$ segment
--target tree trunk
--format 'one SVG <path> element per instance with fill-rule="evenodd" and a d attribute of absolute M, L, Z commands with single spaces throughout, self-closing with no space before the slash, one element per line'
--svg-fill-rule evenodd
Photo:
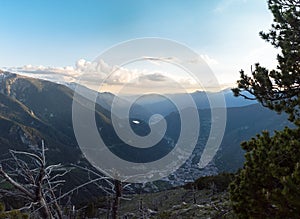
<path fill-rule="evenodd" d="M 117 219 L 118 217 L 118 210 L 119 206 L 120 198 L 122 194 L 122 186 L 120 181 L 116 180 L 114 181 L 115 187 L 115 196 L 112 207 L 112 217 L 113 219 Z"/>

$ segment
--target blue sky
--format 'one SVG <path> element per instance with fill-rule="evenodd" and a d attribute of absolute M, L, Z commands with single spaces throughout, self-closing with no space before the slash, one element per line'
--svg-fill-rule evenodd
<path fill-rule="evenodd" d="M 226 84 L 233 83 L 239 76 L 238 71 L 242 68 L 249 69 L 251 64 L 259 61 L 267 66 L 274 66 L 275 51 L 257 35 L 260 30 L 269 30 L 272 19 L 265 0 L 174 0 L 170 1 L 164 0 L 115 0 L 111 1 L 97 0 L 47 0 L 43 1 L 37 0 L 0 0 L 1 11 L 0 16 L 0 67 L 16 68 L 27 65 L 53 67 L 75 66 L 76 61 L 81 59 L 92 60 L 109 47 L 126 40 L 143 37 L 160 37 L 175 40 L 188 46 L 200 54 L 212 60 L 212 68 L 218 76 L 221 83 Z"/>

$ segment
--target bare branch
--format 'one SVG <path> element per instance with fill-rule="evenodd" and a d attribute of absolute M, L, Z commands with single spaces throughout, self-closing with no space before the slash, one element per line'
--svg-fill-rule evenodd
<path fill-rule="evenodd" d="M 1 165 L 0 168 L 0 175 L 1 175 L 11 184 L 17 189 L 27 195 L 30 199 L 34 200 L 35 197 L 34 197 L 30 191 L 29 191 L 24 187 L 14 180 L 4 171 L 3 170 Z"/>
<path fill-rule="evenodd" d="M 37 155 L 32 153 L 21 151 L 10 150 L 10 152 L 17 154 L 22 154 L 33 158 L 38 161 L 39 161 L 40 165 L 43 165 L 43 160 Z"/>

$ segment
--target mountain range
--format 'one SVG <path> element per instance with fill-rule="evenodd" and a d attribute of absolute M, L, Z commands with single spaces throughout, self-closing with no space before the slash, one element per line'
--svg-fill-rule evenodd
<path fill-rule="evenodd" d="M 42 139 L 46 141 L 47 153 L 48 163 L 79 164 L 89 165 L 78 146 L 73 130 L 72 117 L 72 104 L 74 92 L 74 84 L 67 86 L 43 80 L 31 78 L 3 71 L 0 74 L 0 151 L 2 159 L 6 157 L 10 149 L 32 151 L 39 147 Z M 263 130 L 279 130 L 290 125 L 286 115 L 279 115 L 261 106 L 256 102 L 234 97 L 230 90 L 223 91 L 227 107 L 227 120 L 224 138 L 217 154 L 207 169 L 202 170 L 198 168 L 198 162 L 208 137 L 211 122 L 209 104 L 206 93 L 201 91 L 190 94 L 196 103 L 201 121 L 201 133 L 193 155 L 179 170 L 164 180 L 172 184 L 178 185 L 203 175 L 214 174 L 218 172 L 233 172 L 242 166 L 244 160 L 243 156 L 244 152 L 240 147 L 240 142 L 250 139 Z M 150 131 L 148 121 L 152 114 L 161 114 L 167 122 L 168 126 L 165 136 L 157 145 L 148 150 L 137 150 L 127 145 L 117 136 L 111 121 L 111 109 L 114 98 L 119 98 L 119 103 L 126 105 L 132 102 L 133 96 L 116 96 L 110 93 L 97 93 L 95 112 L 96 121 L 105 142 L 113 153 L 126 160 L 134 162 L 139 162 L 155 160 L 171 151 L 180 133 L 180 114 L 173 103 L 160 95 L 146 95 L 136 101 L 131 107 L 129 120 L 133 131 L 142 136 L 147 135 Z M 184 99 L 186 94 L 173 94 L 178 100 Z M 88 92 L 95 92 L 86 88 Z"/>

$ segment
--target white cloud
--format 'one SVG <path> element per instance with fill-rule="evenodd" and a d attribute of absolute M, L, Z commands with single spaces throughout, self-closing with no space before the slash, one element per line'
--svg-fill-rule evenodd
<path fill-rule="evenodd" d="M 200 56 L 192 60 L 180 60 L 176 57 L 166 57 L 158 58 L 148 57 L 144 57 L 145 59 L 146 60 L 156 65 L 160 65 L 161 62 L 175 63 L 179 64 L 186 61 L 192 63 L 205 62 L 209 65 L 214 65 L 218 64 L 218 61 L 206 54 L 201 54 Z"/>
<path fill-rule="evenodd" d="M 175 63 L 177 63 L 181 61 L 178 58 L 174 57 L 150 57 L 146 56 L 142 58 L 145 60 L 147 60 L 147 61 L 156 65 L 161 65 L 162 62 Z"/>
<path fill-rule="evenodd" d="M 143 75 L 140 77 L 141 81 L 150 81 L 161 82 L 165 82 L 169 79 L 167 77 L 160 73 L 152 73 L 154 74 Z"/>
<path fill-rule="evenodd" d="M 95 61 L 88 61 L 84 59 L 79 59 L 75 64 L 75 66 L 57 67 L 39 66 L 34 66 L 29 64 L 21 67 L 6 69 L 26 76 L 33 77 L 60 83 L 76 82 L 96 90 L 97 90 L 101 84 L 103 89 L 113 92 L 122 87 L 127 86 L 131 86 L 136 90 L 143 90 L 144 88 L 151 89 L 160 89 L 165 92 L 166 92 L 179 86 L 173 81 L 176 81 L 183 87 L 189 90 L 197 89 L 197 83 L 192 79 L 185 75 L 177 75 L 176 68 L 172 63 L 179 63 L 176 57 L 153 58 L 149 57 L 145 57 L 146 61 L 156 67 L 157 69 L 149 67 L 148 63 L 138 66 L 125 66 L 127 67 L 112 66 L 108 65 L 105 61 L 101 60 Z M 218 65 L 217 61 L 207 55 L 200 55 L 198 58 L 189 62 L 203 62 L 203 60 L 210 65 Z M 168 65 L 173 67 L 167 67 Z"/>
<path fill-rule="evenodd" d="M 215 59 L 210 57 L 206 54 L 202 54 L 201 53 L 200 58 L 206 62 L 209 66 L 213 65 L 217 65 L 218 63 L 219 62 Z"/>
<path fill-rule="evenodd" d="M 165 72 L 154 72 L 150 70 L 129 69 L 124 67 L 112 66 L 109 65 L 102 60 L 95 62 L 88 61 L 84 59 L 80 59 L 75 63 L 75 67 L 72 66 L 60 67 L 34 66 L 29 64 L 22 67 L 10 68 L 6 70 L 18 73 L 25 76 L 33 77 L 60 83 L 76 82 L 96 90 L 102 84 L 106 89 L 110 89 L 109 87 L 116 89 L 116 86 L 122 87 L 127 84 L 141 90 L 145 87 L 151 88 L 160 87 L 166 89 L 173 86 L 174 83 L 173 78 L 169 79 L 165 74 Z M 183 86 L 189 86 L 191 83 L 187 80 L 179 79 L 180 83 L 184 83 Z"/>

